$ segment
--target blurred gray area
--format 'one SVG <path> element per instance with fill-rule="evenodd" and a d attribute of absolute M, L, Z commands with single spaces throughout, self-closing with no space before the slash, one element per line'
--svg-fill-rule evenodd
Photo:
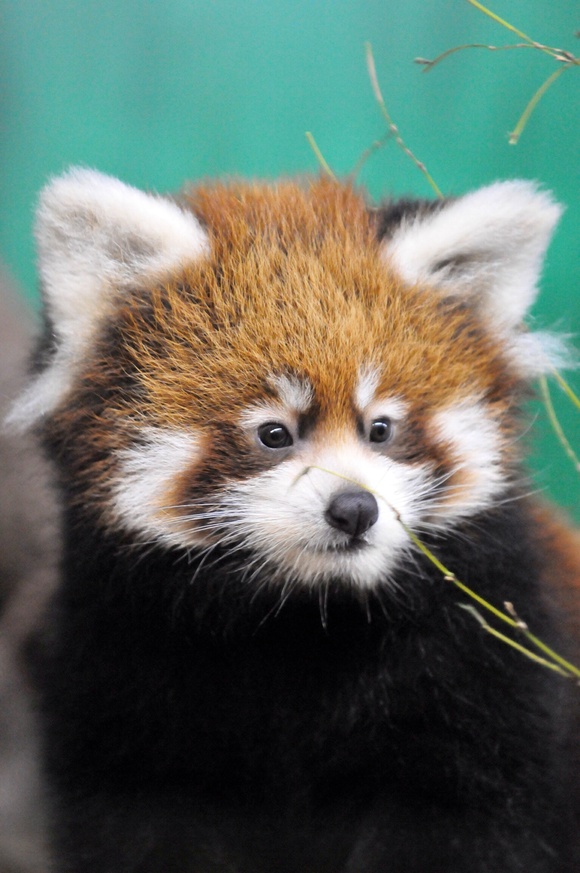
<path fill-rule="evenodd" d="M 58 551 L 58 528 L 48 469 L 31 435 L 15 434 L 0 424 L 0 873 L 46 873 L 49 869 L 44 837 L 45 805 L 38 760 L 37 737 L 34 714 L 34 695 L 27 675 L 24 654 L 27 643 L 38 626 L 55 581 L 55 568 Z M 33 315 L 15 293 L 0 268 L 0 423 L 23 384 L 36 326 Z"/>

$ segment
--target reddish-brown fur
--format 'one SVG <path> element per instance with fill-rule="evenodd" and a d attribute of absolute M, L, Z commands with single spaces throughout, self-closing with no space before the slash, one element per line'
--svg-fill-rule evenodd
<path fill-rule="evenodd" d="M 411 408 L 407 449 L 429 445 L 434 462 L 445 461 L 446 448 L 432 439 L 428 426 L 431 413 L 463 398 L 484 397 L 489 414 L 499 421 L 506 434 L 505 461 L 510 464 L 512 419 L 509 411 L 519 384 L 517 375 L 503 362 L 502 349 L 470 308 L 442 301 L 430 288 L 406 288 L 382 258 L 373 212 L 357 189 L 325 179 L 271 185 L 241 184 L 193 188 L 184 199 L 210 232 L 211 256 L 162 279 L 154 289 L 124 291 L 113 318 L 115 339 L 123 348 L 113 356 L 107 354 L 112 330 L 105 324 L 100 342 L 87 361 L 81 379 L 92 396 L 107 394 L 107 409 L 85 422 L 100 459 L 89 475 L 106 481 L 111 475 L 111 450 L 125 446 L 144 424 L 211 433 L 217 424 L 236 423 L 244 407 L 267 396 L 272 375 L 289 373 L 310 379 L 320 411 L 318 438 L 354 428 L 353 394 L 362 367 L 378 367 L 381 376 L 376 395 L 402 398 Z M 140 404 L 120 391 L 109 397 L 109 385 L 122 382 L 128 372 L 140 385 Z M 53 426 L 73 429 L 78 415 L 87 415 L 82 403 L 57 413 Z M 222 468 L 223 479 L 237 475 L 236 460 L 213 457 L 213 469 Z M 85 459 L 79 458 L 79 479 L 86 475 Z M 99 414 L 107 415 L 108 427 L 103 427 Z"/>
<path fill-rule="evenodd" d="M 501 337 L 471 293 L 405 285 L 388 263 L 379 236 L 380 216 L 354 188 L 324 179 L 268 186 L 239 184 L 191 189 L 183 201 L 207 228 L 210 254 L 105 295 L 108 308 L 42 431 L 57 463 L 66 517 L 63 579 L 40 672 L 45 697 L 47 765 L 60 806 L 56 845 L 65 869 L 135 870 L 354 871 L 561 873 L 576 870 L 569 728 L 574 687 L 484 632 L 460 606 L 459 594 L 418 551 L 410 555 L 400 519 L 426 538 L 445 566 L 499 608 L 508 598 L 534 631 L 563 652 L 570 646 L 551 598 L 566 604 L 580 586 L 580 559 L 574 537 L 552 512 L 523 495 L 520 405 L 526 390 L 514 351 L 516 320 Z M 261 439 L 262 428 L 275 422 L 290 438 L 288 455 Z M 356 410 L 357 385 L 366 373 L 365 393 L 384 401 L 385 410 Z M 345 497 L 357 508 L 356 528 L 342 525 Z M 315 468 L 322 444 L 339 471 Z M 392 424 L 392 440 L 371 438 L 374 424 Z M 293 418 L 292 377 L 313 388 L 300 391 Z M 393 491 L 411 507 L 412 521 L 391 497 Z M 351 472 L 356 491 L 342 489 Z"/>

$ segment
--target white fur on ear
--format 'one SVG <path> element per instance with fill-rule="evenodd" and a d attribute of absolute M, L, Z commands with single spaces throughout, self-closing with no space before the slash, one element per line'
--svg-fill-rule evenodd
<path fill-rule="evenodd" d="M 13 409 L 8 422 L 24 428 L 55 407 L 69 390 L 79 357 L 86 352 L 92 334 L 109 307 L 113 295 L 138 282 L 148 282 L 199 258 L 209 250 L 207 235 L 193 214 L 183 210 L 171 200 L 138 190 L 116 179 L 91 170 L 74 169 L 48 184 L 41 194 L 37 215 L 36 232 L 39 257 L 39 269 L 46 309 L 55 333 L 57 349 L 50 365 L 28 388 Z"/>
<path fill-rule="evenodd" d="M 535 299 L 537 292 L 536 285 L 549 241 L 562 210 L 549 194 L 541 191 L 532 183 L 524 181 L 512 181 L 493 184 L 458 199 L 444 202 L 439 209 L 419 213 L 401 223 L 383 246 L 386 259 L 405 281 L 411 284 L 425 283 L 453 295 L 472 300 L 491 326 L 503 332 L 509 332 L 519 326 Z"/>
<path fill-rule="evenodd" d="M 196 259 L 207 250 L 207 237 L 196 218 L 170 200 L 140 191 L 116 179 L 91 170 L 74 169 L 50 183 L 41 194 L 36 225 L 40 273 L 49 314 L 60 338 L 69 339 L 87 324 L 93 322 L 111 290 L 154 277 Z"/>

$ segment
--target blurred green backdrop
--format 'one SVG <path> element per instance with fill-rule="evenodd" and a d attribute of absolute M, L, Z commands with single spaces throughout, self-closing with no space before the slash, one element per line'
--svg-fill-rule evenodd
<path fill-rule="evenodd" d="M 580 249 L 577 232 L 580 216 L 579 138 L 580 128 L 580 68 L 564 73 L 540 102 L 517 147 L 508 145 L 508 136 L 532 94 L 556 66 L 553 60 L 535 49 L 494 52 L 474 48 L 452 55 L 426 75 L 413 61 L 465 43 L 508 44 L 519 39 L 462 0 L 154 0 L 3 0 L 0 10 L 0 256 L 28 299 L 36 300 L 31 224 L 35 199 L 46 178 L 72 164 L 92 166 L 136 185 L 163 191 L 178 188 L 183 180 L 215 175 L 270 176 L 317 170 L 317 162 L 303 135 L 310 129 L 335 172 L 348 174 L 366 147 L 386 130 L 370 86 L 364 59 L 364 41 L 371 41 L 385 100 L 409 147 L 423 160 L 445 194 L 457 194 L 499 178 L 535 177 L 568 207 L 549 254 L 536 321 L 575 334 L 580 329 Z M 579 53 L 579 0 L 489 0 L 490 8 L 534 39 Z M 425 179 L 393 141 L 369 159 L 359 177 L 374 197 L 401 194 L 433 195 Z M 576 512 L 579 489 L 573 468 L 538 411 L 535 467 L 540 487 L 547 487 L 561 503 Z M 580 447 L 580 415 L 559 397 L 556 405 L 571 442 Z"/>

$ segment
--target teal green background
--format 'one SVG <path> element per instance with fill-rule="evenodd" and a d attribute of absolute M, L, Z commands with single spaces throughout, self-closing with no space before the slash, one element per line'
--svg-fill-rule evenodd
<path fill-rule="evenodd" d="M 311 130 L 328 162 L 339 175 L 351 172 L 361 153 L 386 130 L 365 70 L 364 42 L 371 41 L 385 101 L 407 144 L 425 164 L 445 194 L 457 194 L 500 178 L 536 178 L 567 207 L 548 257 L 541 298 L 534 313 L 537 323 L 577 335 L 580 328 L 579 162 L 580 68 L 567 70 L 540 102 L 516 148 L 506 138 L 533 93 L 554 68 L 554 60 L 530 48 L 497 53 L 475 48 L 452 55 L 426 75 L 413 61 L 416 56 L 431 58 L 453 46 L 466 43 L 507 44 L 518 39 L 463 0 L 214 0 L 4 0 L 0 9 L 0 256 L 30 301 L 36 299 L 31 223 L 36 194 L 48 177 L 74 163 L 98 168 L 136 185 L 163 191 L 178 188 L 185 179 L 229 175 L 267 177 L 317 170 L 317 162 L 303 135 Z M 495 12 L 539 41 L 580 53 L 578 0 L 488 0 Z M 402 194 L 433 196 L 426 180 L 393 141 L 369 159 L 359 177 L 374 197 Z M 547 486 L 561 503 L 574 510 L 578 503 L 578 479 L 539 411 L 536 465 L 540 487 Z M 580 415 L 557 396 L 559 414 L 570 438 L 580 452 Z"/>

